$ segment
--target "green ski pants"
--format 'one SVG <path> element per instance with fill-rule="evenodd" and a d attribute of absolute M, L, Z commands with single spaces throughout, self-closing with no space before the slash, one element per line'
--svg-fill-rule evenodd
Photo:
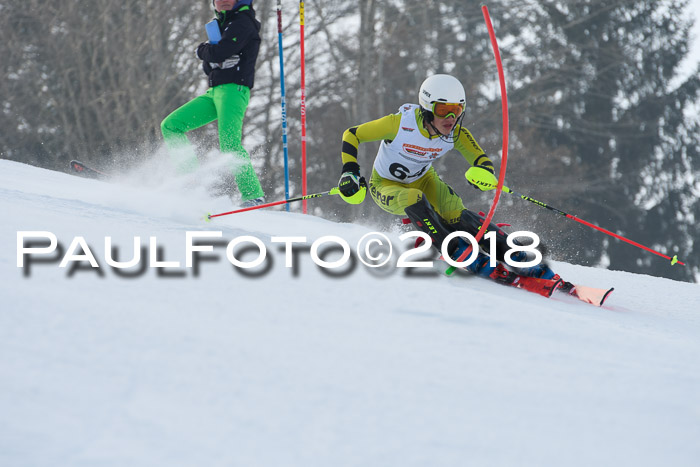
<path fill-rule="evenodd" d="M 168 115 L 161 123 L 161 130 L 175 167 L 181 173 L 192 173 L 198 166 L 197 157 L 185 133 L 217 120 L 220 151 L 231 158 L 233 173 L 243 200 L 247 200 L 263 197 L 264 193 L 246 150 L 241 143 L 243 121 L 250 97 L 250 91 L 248 87 L 236 84 L 224 84 L 209 89 L 206 93 L 191 100 Z"/>

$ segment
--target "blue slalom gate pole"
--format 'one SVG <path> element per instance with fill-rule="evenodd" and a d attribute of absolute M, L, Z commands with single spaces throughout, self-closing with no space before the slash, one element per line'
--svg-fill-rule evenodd
<path fill-rule="evenodd" d="M 282 124 L 282 134 L 284 158 L 285 188 L 285 199 L 288 200 L 290 195 L 289 188 L 288 146 L 287 135 L 286 93 L 285 93 L 284 70 L 283 48 L 282 35 L 282 25 L 281 0 L 277 0 L 278 35 L 279 56 L 280 68 L 281 102 Z M 288 212 L 290 209 L 288 203 L 284 206 Z"/>

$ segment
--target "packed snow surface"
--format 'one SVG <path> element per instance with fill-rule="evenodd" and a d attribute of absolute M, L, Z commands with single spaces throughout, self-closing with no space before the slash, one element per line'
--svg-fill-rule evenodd
<path fill-rule="evenodd" d="M 700 286 L 653 277 L 554 262 L 555 270 L 567 280 L 594 287 L 616 287 L 603 309 L 557 294 L 549 299 L 468 276 L 412 275 L 393 267 L 377 270 L 357 264 L 355 268 L 323 269 L 313 263 L 310 246 L 322 236 L 337 236 L 354 247 L 362 236 L 377 229 L 367 225 L 338 223 L 273 208 L 202 221 L 205 213 L 232 210 L 229 198 L 213 198 L 195 189 L 149 188 L 140 183 L 95 181 L 0 160 L 1 255 L 0 370 L 0 466 L 465 466 L 672 466 L 700 466 Z M 226 256 L 227 243 L 242 236 L 256 236 L 267 248 L 267 261 L 252 271 L 234 267 Z M 24 267 L 18 267 L 18 232 L 50 232 L 58 239 L 56 252 L 24 256 Z M 199 243 L 215 245 L 194 268 L 185 267 L 187 231 L 222 236 Z M 134 257 L 134 239 L 144 250 L 137 267 L 117 271 L 106 263 L 105 240 L 109 236 L 121 262 Z M 285 246 L 271 237 L 307 237 L 297 248 L 292 268 L 286 268 Z M 151 237 L 155 237 L 157 260 L 169 267 L 150 267 Z M 67 251 L 80 236 L 100 267 L 93 268 L 79 240 L 72 252 Z M 397 247 L 407 247 L 398 230 L 385 233 Z M 235 250 L 238 258 L 253 262 L 259 251 Z M 340 252 L 330 252 L 326 260 L 340 259 Z"/>

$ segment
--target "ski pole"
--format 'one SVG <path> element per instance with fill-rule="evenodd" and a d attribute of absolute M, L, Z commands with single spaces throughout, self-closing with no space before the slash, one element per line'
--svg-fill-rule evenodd
<path fill-rule="evenodd" d="M 524 200 L 531 202 L 539 206 L 557 213 L 582 224 L 614 237 L 625 242 L 669 260 L 670 260 L 672 265 L 678 264 L 683 265 L 686 264 L 678 260 L 677 255 L 670 257 L 650 248 L 633 241 L 622 236 L 588 222 L 573 215 L 567 213 L 542 202 L 516 192 L 505 186 L 501 190 L 519 197 Z"/>
<path fill-rule="evenodd" d="M 255 210 L 290 203 L 300 201 L 304 201 L 312 198 L 316 198 L 328 195 L 340 194 L 338 187 L 335 187 L 328 191 L 289 199 L 287 199 L 249 207 L 227 212 L 216 214 L 208 214 L 205 220 L 210 221 L 212 218 Z"/>

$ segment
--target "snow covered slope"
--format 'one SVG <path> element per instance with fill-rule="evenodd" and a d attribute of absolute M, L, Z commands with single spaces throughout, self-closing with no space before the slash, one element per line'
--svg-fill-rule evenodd
<path fill-rule="evenodd" d="M 603 309 L 556 295 L 551 300 L 470 277 L 414 277 L 392 268 L 383 272 L 360 266 L 333 277 L 312 263 L 310 251 L 301 247 L 293 269 L 285 267 L 284 245 L 272 243 L 272 236 L 306 236 L 308 246 L 323 235 L 339 236 L 353 245 L 373 228 L 278 211 L 258 211 L 202 222 L 202 213 L 230 210 L 230 202 L 195 192 L 174 192 L 88 180 L 2 160 L 0 164 L 0 294 L 0 466 L 193 466 L 412 466 L 517 465 L 521 466 L 700 465 L 700 286 L 653 277 L 556 263 L 556 271 L 572 282 L 617 288 Z M 59 268 L 60 255 L 49 255 L 53 261 L 17 268 L 17 232 L 52 231 L 65 253 L 75 237 L 83 236 L 100 267 L 91 269 L 86 261 Z M 156 237 L 161 261 L 180 262 L 179 267 L 126 270 L 132 277 L 122 277 L 105 262 L 105 238 L 110 236 L 122 262 L 131 258 L 137 235 L 148 259 L 150 237 Z M 269 261 L 256 277 L 247 277 L 226 260 L 226 242 L 245 235 L 257 236 L 267 245 Z M 195 271 L 185 267 L 185 231 L 221 232 L 220 244 Z M 399 232 L 384 232 L 399 246 Z M 251 262 L 258 254 L 249 252 L 241 258 Z"/>

